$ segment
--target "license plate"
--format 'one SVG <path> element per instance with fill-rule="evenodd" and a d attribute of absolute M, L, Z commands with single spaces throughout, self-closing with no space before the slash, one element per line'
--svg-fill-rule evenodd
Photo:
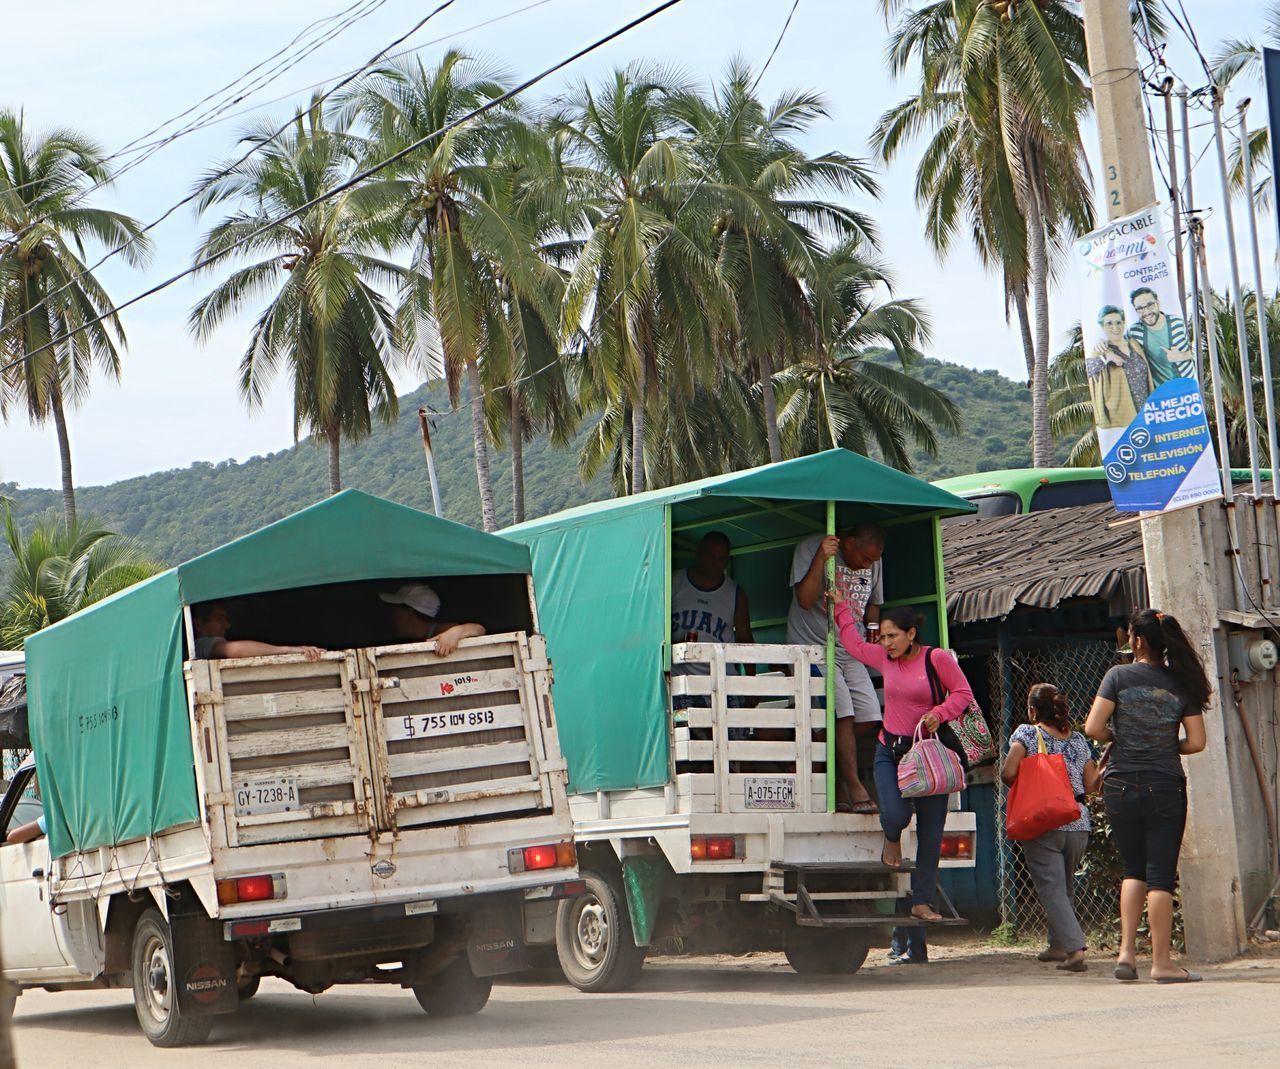
<path fill-rule="evenodd" d="M 237 782 L 234 788 L 235 802 L 235 811 L 238 816 L 252 816 L 293 811 L 299 808 L 300 802 L 297 777 L 270 777 L 245 780 Z"/>
<path fill-rule="evenodd" d="M 795 777 L 745 777 L 744 782 L 744 800 L 746 809 L 766 809 L 791 810 L 795 808 Z"/>
<path fill-rule="evenodd" d="M 403 715 L 388 715 L 385 720 L 384 728 L 387 741 L 399 741 L 485 730 L 493 727 L 499 720 L 494 709 L 476 709 L 427 714 Z"/>

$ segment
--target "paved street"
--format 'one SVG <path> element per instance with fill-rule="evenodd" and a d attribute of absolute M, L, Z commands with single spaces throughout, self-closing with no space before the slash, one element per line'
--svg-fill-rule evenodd
<path fill-rule="evenodd" d="M 533 1066 L 824 1066 L 1075 1066 L 1083 1063 L 1140 1066 L 1280 1065 L 1276 1012 L 1280 997 L 1280 953 L 1253 956 L 1223 967 L 1203 969 L 1205 983 L 1181 987 L 1116 983 L 1101 956 L 1087 975 L 1068 975 L 1032 961 L 1029 955 L 971 945 L 943 949 L 928 967 L 889 967 L 878 950 L 860 975 L 843 982 L 799 978 L 776 955 L 660 962 L 647 968 L 637 991 L 593 997 L 544 981 L 509 982 L 497 987 L 487 1008 L 475 1018 L 433 1021 L 420 1011 L 411 994 L 390 988 L 340 988 L 313 999 L 273 980 L 236 1016 L 219 1021 L 207 1046 L 186 1052 L 156 1051 L 141 1036 L 126 992 L 23 995 L 15 1018 L 19 1066 L 43 1069 L 175 1065 L 254 1069 L 302 1065 L 357 1069 L 406 1065 L 490 1067 Z"/>

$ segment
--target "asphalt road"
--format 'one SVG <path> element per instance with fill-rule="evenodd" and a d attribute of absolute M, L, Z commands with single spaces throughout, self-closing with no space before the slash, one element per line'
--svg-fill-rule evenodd
<path fill-rule="evenodd" d="M 804 978 L 792 974 L 777 955 L 658 962 L 647 966 L 638 989 L 625 994 L 588 996 L 539 978 L 497 985 L 487 1008 L 474 1018 L 436 1020 L 422 1013 L 410 993 L 383 987 L 339 988 L 313 998 L 276 981 L 265 981 L 258 996 L 236 1015 L 219 1020 L 207 1046 L 184 1051 L 156 1051 L 141 1037 L 127 992 L 27 993 L 20 998 L 14 1024 L 19 1066 L 39 1069 L 166 1066 L 277 1069 L 287 1066 L 387 1067 L 636 1066 L 880 1066 L 904 1067 L 1105 1065 L 1144 1066 L 1280 1065 L 1280 955 L 1271 953 L 1204 970 L 1205 982 L 1195 985 L 1120 984 L 1112 978 L 1108 959 L 1097 957 L 1086 975 L 1064 974 L 1018 953 L 973 947 L 944 948 L 930 966 L 887 966 L 879 950 L 857 976 L 843 980 Z"/>

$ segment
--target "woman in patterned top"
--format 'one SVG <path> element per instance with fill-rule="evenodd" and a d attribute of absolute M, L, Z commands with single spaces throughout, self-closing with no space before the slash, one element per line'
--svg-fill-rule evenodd
<path fill-rule="evenodd" d="M 1006 785 L 1013 785 L 1023 757 L 1040 751 L 1038 735 L 1043 736 L 1048 754 L 1062 754 L 1079 808 L 1079 817 L 1034 839 L 1022 842 L 1024 855 L 1048 921 L 1049 946 L 1037 956 L 1041 962 L 1059 962 L 1058 968 L 1074 972 L 1086 972 L 1085 937 L 1074 912 L 1072 901 L 1075 874 L 1087 846 L 1091 823 L 1085 795 L 1096 792 L 1102 779 L 1090 747 L 1083 735 L 1070 729 L 1070 712 L 1065 698 L 1054 684 L 1042 683 L 1032 687 L 1028 696 L 1028 722 L 1015 729 L 1001 775 Z"/>

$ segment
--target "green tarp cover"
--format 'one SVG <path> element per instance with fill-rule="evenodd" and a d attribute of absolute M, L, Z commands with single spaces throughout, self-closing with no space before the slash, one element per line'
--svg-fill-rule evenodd
<path fill-rule="evenodd" d="M 212 599 L 346 581 L 426 576 L 530 573 L 530 554 L 522 545 L 355 491 L 347 491 L 150 579 L 32 636 L 26 643 L 30 727 L 46 809 L 50 846 L 54 856 L 133 840 L 198 818 L 182 655 L 182 606 Z"/>
<path fill-rule="evenodd" d="M 568 763 L 572 791 L 659 786 L 669 780 L 666 693 L 663 677 L 663 655 L 670 628 L 666 619 L 668 508 L 675 507 L 677 523 L 717 525 L 727 516 L 778 503 L 836 501 L 855 506 L 858 518 L 878 519 L 973 512 L 975 506 L 920 480 L 843 449 L 570 509 L 503 530 L 502 535 L 528 544 L 532 553 L 540 619 L 555 670 L 555 696 L 561 746 Z M 788 535 L 821 530 L 820 520 L 793 514 L 786 519 Z M 756 541 L 768 541 L 777 517 L 761 517 Z"/>

